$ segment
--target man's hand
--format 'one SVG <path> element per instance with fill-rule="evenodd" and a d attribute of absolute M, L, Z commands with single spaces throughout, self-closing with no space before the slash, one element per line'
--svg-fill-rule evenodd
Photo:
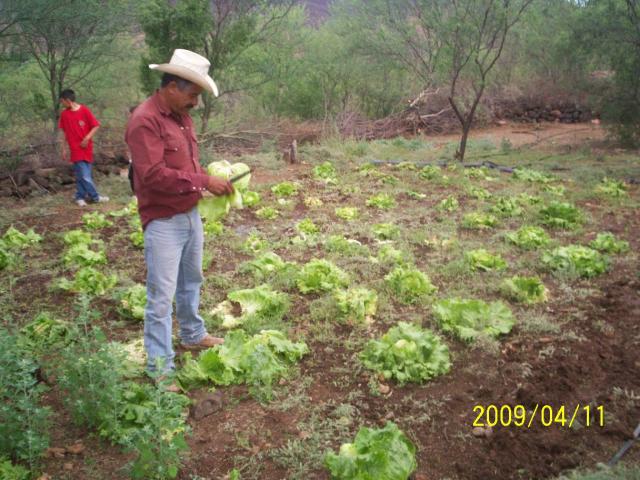
<path fill-rule="evenodd" d="M 89 141 L 90 140 L 85 137 L 81 142 L 80 145 L 83 148 L 87 148 Z"/>
<path fill-rule="evenodd" d="M 209 176 L 209 182 L 207 188 L 208 191 L 215 195 L 221 196 L 233 194 L 234 190 L 232 184 L 227 180 L 213 176 Z"/>

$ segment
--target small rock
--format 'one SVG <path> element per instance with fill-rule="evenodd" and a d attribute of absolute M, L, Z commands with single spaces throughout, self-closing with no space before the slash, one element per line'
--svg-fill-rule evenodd
<path fill-rule="evenodd" d="M 66 447 L 66 451 L 74 455 L 78 455 L 82 453 L 85 449 L 85 446 L 81 443 L 76 443 L 76 444 Z"/>
<path fill-rule="evenodd" d="M 379 384 L 378 388 L 381 394 L 386 395 L 391 391 L 391 389 L 388 385 L 384 384 L 380 383 L 382 384 Z"/>
<path fill-rule="evenodd" d="M 192 406 L 190 412 L 191 416 L 196 420 L 200 420 L 222 409 L 222 394 L 219 392 L 215 392 L 207 395 Z"/>
<path fill-rule="evenodd" d="M 492 436 L 493 434 L 493 428 L 489 426 L 487 427 L 474 427 L 472 431 L 473 436 L 477 438 L 488 438 Z"/>
<path fill-rule="evenodd" d="M 51 480 L 51 478 L 47 473 L 43 474 L 39 477 L 38 476 L 37 480 Z"/>
<path fill-rule="evenodd" d="M 54 447 L 48 447 L 45 453 L 47 457 L 64 458 L 66 452 L 66 448 Z"/>
<path fill-rule="evenodd" d="M 74 469 L 74 464 L 71 462 L 67 462 L 66 464 L 65 462 L 63 466 L 64 470 L 70 471 Z"/>
<path fill-rule="evenodd" d="M 281 386 L 287 385 L 287 383 L 288 383 L 286 379 L 282 378 L 278 381 L 278 384 Z"/>

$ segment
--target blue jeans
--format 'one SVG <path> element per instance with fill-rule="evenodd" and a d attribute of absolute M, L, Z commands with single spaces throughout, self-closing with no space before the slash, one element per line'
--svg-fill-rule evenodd
<path fill-rule="evenodd" d="M 99 196 L 92 179 L 92 164 L 86 161 L 78 161 L 73 164 L 74 173 L 76 178 L 76 189 L 75 200 L 85 199 L 88 197 L 93 201 L 98 202 Z"/>
<path fill-rule="evenodd" d="M 158 360 L 162 362 L 162 369 L 168 372 L 175 368 L 172 344 L 172 319 L 174 294 L 176 302 L 176 315 L 180 328 L 180 337 L 183 344 L 198 344 L 207 333 L 202 318 L 198 314 L 200 295 L 200 288 L 203 281 L 202 266 L 202 256 L 204 240 L 202 222 L 196 207 L 187 212 L 175 215 L 171 217 L 153 220 L 148 224 L 144 232 L 144 252 L 147 269 L 147 299 L 144 322 L 144 342 L 148 360 L 148 370 L 155 371 Z"/>

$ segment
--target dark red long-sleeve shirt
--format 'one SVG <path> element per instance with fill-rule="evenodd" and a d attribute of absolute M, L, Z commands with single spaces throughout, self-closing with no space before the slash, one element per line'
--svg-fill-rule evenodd
<path fill-rule="evenodd" d="M 197 204 L 208 184 L 209 177 L 199 164 L 199 153 L 192 120 L 189 115 L 178 116 L 172 113 L 157 91 L 134 110 L 128 123 L 125 138 L 130 150 L 134 174 L 135 193 L 138 200 L 138 207 L 143 228 L 153 219 L 164 218 L 188 211 Z"/>

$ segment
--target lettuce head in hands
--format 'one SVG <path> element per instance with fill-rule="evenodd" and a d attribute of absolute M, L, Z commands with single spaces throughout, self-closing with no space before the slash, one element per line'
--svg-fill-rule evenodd
<path fill-rule="evenodd" d="M 220 196 L 206 197 L 200 200 L 198 205 L 200 214 L 208 221 L 215 221 L 221 219 L 230 211 L 231 207 L 236 208 L 243 208 L 243 194 L 248 191 L 251 177 L 251 173 L 233 183 L 234 193 L 226 196 Z M 232 164 L 225 160 L 213 162 L 208 165 L 207 170 L 209 175 L 229 180 L 234 177 L 250 170 L 249 166 L 240 162 Z"/>

